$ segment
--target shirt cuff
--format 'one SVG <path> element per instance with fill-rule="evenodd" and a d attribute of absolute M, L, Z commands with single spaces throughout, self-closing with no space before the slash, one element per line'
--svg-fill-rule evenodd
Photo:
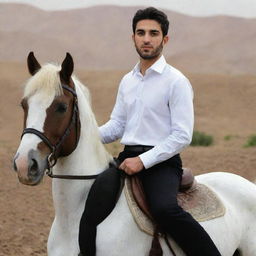
<path fill-rule="evenodd" d="M 158 163 L 156 157 L 156 155 L 154 151 L 154 148 L 150 150 L 139 155 L 140 158 L 146 170 L 147 169 L 148 169 Z"/>

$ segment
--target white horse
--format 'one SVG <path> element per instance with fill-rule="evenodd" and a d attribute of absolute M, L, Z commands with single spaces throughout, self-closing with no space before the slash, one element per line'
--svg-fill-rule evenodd
<path fill-rule="evenodd" d="M 107 152 L 100 141 L 97 124 L 90 106 L 90 101 L 88 91 L 72 74 L 73 70 L 73 59 L 68 53 L 61 67 L 50 64 L 45 65 L 41 67 L 31 52 L 28 58 L 28 67 L 32 76 L 26 85 L 22 102 L 25 114 L 24 121 L 25 130 L 14 160 L 14 168 L 17 172 L 20 182 L 29 185 L 37 185 L 43 177 L 48 164 L 53 165 L 56 159 L 57 163 L 52 170 L 55 175 L 91 175 L 98 174 L 107 168 L 112 158 Z M 225 216 L 200 223 L 211 237 L 223 256 L 241 255 L 246 256 L 256 256 L 256 185 L 241 177 L 233 174 L 220 172 L 196 176 L 197 181 L 208 186 L 217 193 L 225 205 L 226 211 Z M 52 188 L 55 216 L 49 235 L 47 247 L 49 256 L 77 256 L 79 252 L 78 237 L 80 220 L 88 193 L 94 180 L 68 180 L 55 178 L 52 182 Z M 148 255 L 152 239 L 149 235 L 139 230 L 128 207 L 123 191 L 115 208 L 109 216 L 98 226 L 96 244 L 97 256 L 144 256 Z M 172 255 L 165 242 L 161 240 L 164 256 Z M 181 249 L 171 240 L 176 255 L 184 255 Z M 79 114 L 73 118 L 73 114 L 77 95 Z M 64 140 L 60 138 L 66 133 Z"/>

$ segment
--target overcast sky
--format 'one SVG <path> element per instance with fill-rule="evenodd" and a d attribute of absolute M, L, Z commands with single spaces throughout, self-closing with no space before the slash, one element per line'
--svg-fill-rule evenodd
<path fill-rule="evenodd" d="M 256 18 L 256 0 L 0 0 L 0 2 L 8 3 L 15 2 L 20 2 L 30 4 L 41 8 L 47 10 L 59 10 L 68 9 L 110 4 L 122 6 L 136 6 L 141 5 L 148 6 L 152 6 L 160 8 L 167 9 L 187 14 L 195 16 L 222 15 L 222 14 L 227 15 L 235 16 L 252 18 Z"/>

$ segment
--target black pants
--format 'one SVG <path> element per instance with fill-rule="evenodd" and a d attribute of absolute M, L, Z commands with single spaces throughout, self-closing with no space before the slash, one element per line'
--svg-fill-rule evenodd
<path fill-rule="evenodd" d="M 189 256 L 219 256 L 221 255 L 213 242 L 209 236 L 199 223 L 188 213 L 183 210 L 177 203 L 177 195 L 182 175 L 182 164 L 179 154 L 170 159 L 154 166 L 146 170 L 144 169 L 138 174 L 141 180 L 146 196 L 148 203 L 153 215 L 161 229 L 168 233 L 184 251 Z M 137 156 L 143 152 L 130 151 L 126 149 L 120 153 L 118 158 L 121 162 L 127 158 Z"/>

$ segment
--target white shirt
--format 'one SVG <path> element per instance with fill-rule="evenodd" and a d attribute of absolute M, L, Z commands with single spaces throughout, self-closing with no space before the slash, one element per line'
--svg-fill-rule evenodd
<path fill-rule="evenodd" d="M 173 67 L 166 63 L 164 56 L 161 56 L 151 67 L 147 69 L 144 76 L 140 72 L 140 67 L 139 63 L 135 66 L 133 70 L 124 76 L 120 84 L 115 105 L 109 121 L 99 128 L 101 137 L 103 143 L 109 143 L 121 138 L 121 143 L 125 145 L 143 145 L 154 146 L 152 149 L 140 155 L 140 157 L 146 169 L 160 162 L 164 161 L 181 152 L 183 148 L 190 144 L 192 138 L 194 121 L 193 100 L 193 91 L 189 81 L 182 73 Z"/>

